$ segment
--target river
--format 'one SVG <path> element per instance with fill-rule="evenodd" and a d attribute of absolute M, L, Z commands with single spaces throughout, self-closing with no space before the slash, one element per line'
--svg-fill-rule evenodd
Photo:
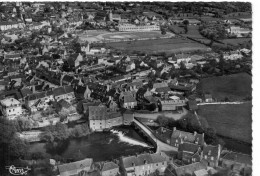
<path fill-rule="evenodd" d="M 100 161 L 111 160 L 117 158 L 121 156 L 126 156 L 133 155 L 139 153 L 154 151 L 150 144 L 131 126 L 123 126 L 121 127 L 117 127 L 112 130 L 112 132 L 97 132 L 93 133 L 88 136 L 79 138 L 75 138 L 60 142 L 55 146 L 44 143 L 32 143 L 30 147 L 30 152 L 41 152 L 51 154 L 52 156 L 59 155 L 64 158 L 68 159 L 77 160 L 80 158 L 92 158 L 96 161 Z"/>

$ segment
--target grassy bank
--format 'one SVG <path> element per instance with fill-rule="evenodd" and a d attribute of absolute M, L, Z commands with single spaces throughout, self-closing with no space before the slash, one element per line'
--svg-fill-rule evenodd
<path fill-rule="evenodd" d="M 231 138 L 245 142 L 251 143 L 252 139 L 252 116 L 251 109 L 252 111 L 252 106 L 251 102 L 247 102 L 249 103 L 240 104 L 212 105 L 207 105 L 199 106 L 198 114 L 206 118 L 210 126 L 215 128 L 218 134 L 222 136 Z"/>

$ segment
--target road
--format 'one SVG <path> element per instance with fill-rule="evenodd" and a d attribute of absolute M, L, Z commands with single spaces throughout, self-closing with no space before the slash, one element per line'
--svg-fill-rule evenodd
<path fill-rule="evenodd" d="M 199 103 L 196 105 L 208 105 L 221 104 L 243 104 L 247 102 L 213 102 L 211 103 Z"/>
<path fill-rule="evenodd" d="M 156 142 L 157 146 L 157 150 L 156 152 L 158 153 L 162 151 L 178 151 L 178 148 L 174 147 L 163 142 L 156 138 L 153 133 L 152 133 L 150 129 L 149 129 L 144 125 L 138 121 L 134 118 L 134 123 L 140 127 L 146 134 L 150 136 L 151 139 L 155 142 Z"/>

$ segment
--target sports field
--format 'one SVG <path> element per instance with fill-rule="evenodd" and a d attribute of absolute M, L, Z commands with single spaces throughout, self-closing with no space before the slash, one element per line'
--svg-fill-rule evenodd
<path fill-rule="evenodd" d="M 251 143 L 252 139 L 252 114 L 251 112 L 252 108 L 252 104 L 253 103 L 249 102 L 248 103 L 240 104 L 224 104 L 215 105 L 217 104 L 199 106 L 198 114 L 207 119 L 208 123 L 211 127 L 214 127 L 219 135 L 231 138 L 245 142 Z"/>
<path fill-rule="evenodd" d="M 199 44 L 188 39 L 174 38 L 170 38 L 172 39 L 166 39 L 148 40 L 144 40 L 128 42 L 118 42 L 108 43 L 107 46 L 109 46 L 115 49 L 133 51 L 137 51 L 144 52 L 150 54 L 154 54 L 160 52 L 164 52 L 168 54 L 173 53 L 188 52 L 198 50 L 207 50 L 211 49 L 201 44 Z"/>
<path fill-rule="evenodd" d="M 90 31 L 85 31 L 84 33 L 80 34 L 79 35 L 80 39 L 84 41 L 96 42 L 107 41 L 105 42 L 114 41 L 132 40 L 141 39 L 159 38 L 166 37 L 174 37 L 175 35 L 171 33 L 167 33 L 164 35 L 161 34 L 161 31 L 154 31 L 136 32 L 116 32 L 100 31 L 96 31 L 92 30 Z"/>

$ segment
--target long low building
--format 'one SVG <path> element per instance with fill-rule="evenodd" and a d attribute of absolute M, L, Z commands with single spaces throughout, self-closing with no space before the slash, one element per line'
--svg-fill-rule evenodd
<path fill-rule="evenodd" d="M 160 26 L 154 25 L 134 25 L 130 24 L 128 25 L 119 25 L 118 28 L 119 31 L 156 31 L 160 30 Z"/>

